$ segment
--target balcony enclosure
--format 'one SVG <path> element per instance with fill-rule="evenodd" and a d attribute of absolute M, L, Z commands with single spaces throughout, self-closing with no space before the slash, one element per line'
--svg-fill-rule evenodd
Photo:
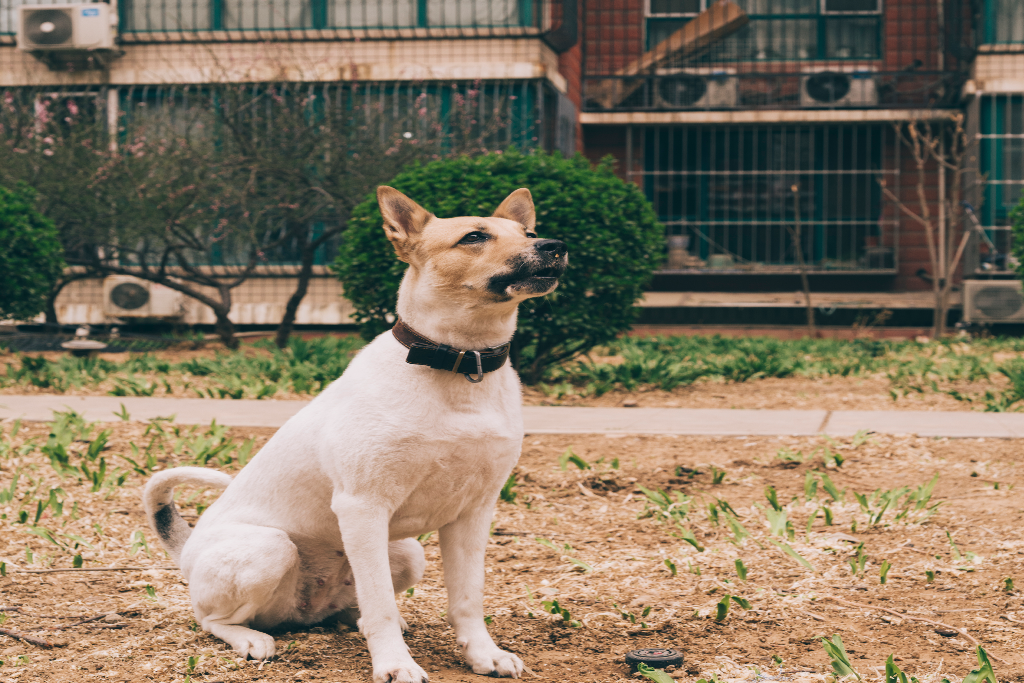
<path fill-rule="evenodd" d="M 984 179 L 977 215 L 985 233 L 984 237 L 977 236 L 974 241 L 968 267 L 978 276 L 1012 274 L 1016 266 L 1011 256 L 1011 227 L 1010 212 L 1024 197 L 1024 95 L 989 95 L 981 97 L 979 103 L 978 154 L 979 172 Z"/>
<path fill-rule="evenodd" d="M 768 109 L 831 109 L 835 110 L 954 106 L 958 96 L 957 63 L 942 50 L 945 13 L 952 11 L 936 0 L 629 0 L 622 2 L 599 0 L 586 4 L 584 27 L 584 111 L 650 111 Z M 1010 4 L 1016 0 L 989 0 Z"/>
<path fill-rule="evenodd" d="M 891 157 L 892 133 L 887 126 L 635 126 L 626 131 L 629 179 L 641 185 L 667 229 L 667 272 L 738 272 L 760 274 L 791 272 L 802 259 L 809 272 L 895 272 L 899 221 L 884 211 L 878 180 L 885 178 L 889 187 L 898 189 L 897 161 Z"/>
<path fill-rule="evenodd" d="M 984 14 L 980 34 L 982 44 L 994 46 L 1005 45 L 1024 45 L 1024 4 L 1018 0 L 985 0 L 983 8 Z"/>
<path fill-rule="evenodd" d="M 297 38 L 355 37 L 359 36 L 389 38 L 412 36 L 454 38 L 466 37 L 538 35 L 551 27 L 552 3 L 548 0 L 121 0 L 117 3 L 120 41 L 127 43 L 160 40 L 267 40 Z M 17 9 L 20 5 L 67 4 L 66 0 L 9 0 L 0 3 L 0 38 L 13 36 L 16 31 Z"/>
<path fill-rule="evenodd" d="M 546 82 L 524 80 L 504 83 L 268 83 L 169 85 L 79 88 L 0 88 L 0 145 L 15 151 L 40 144 L 35 141 L 44 135 L 56 144 L 101 149 L 114 142 L 121 150 L 133 149 L 150 140 L 147 155 L 163 154 L 164 149 L 186 145 L 214 165 L 230 161 L 238 152 L 238 131 L 255 136 L 268 151 L 264 157 L 272 160 L 296 138 L 288 131 L 276 136 L 280 127 L 307 126 L 309 134 L 301 138 L 307 146 L 323 151 L 305 159 L 325 159 L 324 169 L 334 169 L 327 157 L 355 150 L 382 150 L 399 139 L 422 150 L 417 159 L 426 160 L 513 146 L 523 150 L 549 148 L 556 143 L 559 96 Z M 304 246 L 294 234 L 316 241 L 329 226 L 343 225 L 348 216 L 327 205 L 307 222 L 311 229 L 303 234 L 287 224 L 286 212 L 268 210 L 253 229 L 262 234 L 259 243 L 274 245 L 260 253 L 260 266 L 271 266 L 271 275 L 286 276 L 297 272 Z M 252 243 L 249 235 L 230 230 L 208 250 L 189 252 L 189 262 L 229 275 L 248 262 Z M 316 249 L 313 265 L 324 266 L 334 261 L 340 234 Z M 237 202 L 208 220 L 241 224 Z M 354 136 L 381 140 L 378 147 L 348 141 Z M 257 187 L 248 201 L 268 196 Z"/>

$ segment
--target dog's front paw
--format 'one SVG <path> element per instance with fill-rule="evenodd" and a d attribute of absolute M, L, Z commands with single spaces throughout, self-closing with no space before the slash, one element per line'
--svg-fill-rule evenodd
<path fill-rule="evenodd" d="M 269 635 L 250 629 L 247 633 L 232 644 L 234 649 L 238 652 L 240 657 L 261 661 L 271 659 L 276 654 L 276 647 L 274 639 Z"/>
<path fill-rule="evenodd" d="M 373 677 L 374 683 L 427 683 L 429 678 L 426 672 L 410 658 L 404 661 L 400 660 L 388 662 L 374 663 L 373 670 Z"/>
<path fill-rule="evenodd" d="M 523 673 L 525 666 L 521 659 L 515 654 L 502 650 L 496 646 L 492 645 L 478 650 L 471 647 L 467 648 L 465 655 L 467 662 L 475 673 L 500 677 L 519 678 Z"/>

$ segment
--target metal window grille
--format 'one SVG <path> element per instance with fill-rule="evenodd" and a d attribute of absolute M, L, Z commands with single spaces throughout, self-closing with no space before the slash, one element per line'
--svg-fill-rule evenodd
<path fill-rule="evenodd" d="M 391 34 L 378 37 L 396 37 L 397 32 L 426 37 L 433 36 L 449 38 L 484 35 L 536 35 L 551 27 L 551 3 L 547 0 L 131 0 L 119 0 L 118 5 L 119 31 L 123 40 L 132 41 L 147 40 L 152 33 L 195 39 L 205 32 L 227 32 L 206 36 L 211 40 L 265 39 L 322 36 L 289 35 L 289 31 L 343 31 L 373 37 L 374 32 Z M 0 3 L 0 34 L 15 34 L 19 5 L 68 4 L 67 0 L 7 0 Z"/>
<path fill-rule="evenodd" d="M 584 109 L 590 111 L 651 111 L 748 109 L 752 108 L 837 109 L 956 106 L 959 81 L 966 77 L 963 64 L 957 61 L 961 40 L 944 40 L 952 10 L 937 0 L 633 0 L 629 2 L 597 0 L 584 6 Z"/>
<path fill-rule="evenodd" d="M 667 272 L 738 271 L 757 273 L 792 272 L 800 263 L 793 234 L 799 224 L 800 254 L 809 272 L 894 272 L 897 265 L 898 221 L 884 206 L 878 180 L 885 178 L 889 187 L 898 191 L 898 153 L 890 127 L 848 125 L 836 126 L 729 127 L 725 126 L 636 126 L 626 129 L 627 178 L 641 185 L 667 229 Z"/>
<path fill-rule="evenodd" d="M 1024 3 L 1019 0 L 985 0 L 983 7 L 982 43 L 991 45 L 1020 44 L 1024 43 Z"/>
<path fill-rule="evenodd" d="M 989 95 L 982 97 L 978 107 L 980 118 L 977 136 L 979 149 L 979 172 L 984 179 L 981 203 L 977 213 L 988 239 L 976 240 L 975 248 L 974 269 L 978 274 L 1006 272 L 1014 269 L 1013 259 L 1010 255 L 1012 240 L 1010 220 L 1010 212 L 1024 197 L 1024 95 Z"/>
<path fill-rule="evenodd" d="M 253 135 L 269 138 L 281 120 L 281 107 L 290 108 L 294 116 L 327 122 L 349 119 L 365 119 L 365 132 L 380 136 L 383 149 L 399 138 L 423 146 L 426 159 L 467 152 L 505 149 L 513 145 L 521 149 L 541 148 L 571 151 L 575 128 L 557 125 L 574 114 L 561 95 L 544 81 L 525 80 L 503 82 L 405 83 L 273 83 L 139 86 L 116 88 L 100 87 L 72 89 L 40 88 L 11 88 L 0 90 L 0 143 L 15 151 L 38 148 L 42 137 L 57 145 L 87 143 L 92 150 L 114 143 L 127 150 L 139 139 L 172 140 L 180 136 L 207 141 L 214 147 L 225 133 L 211 113 L 230 90 L 243 124 L 252 127 Z M 207 254 L 198 255 L 195 264 L 232 268 L 247 263 L 248 251 L 227 236 Z M 264 253 L 264 265 L 293 266 L 299 263 L 302 246 L 294 238 Z M 321 265 L 332 263 L 340 237 L 318 248 L 314 263 Z M 264 244 L 288 235 L 283 224 L 268 219 Z M 308 238 L 316 240 L 326 226 L 325 219 L 314 220 Z"/>

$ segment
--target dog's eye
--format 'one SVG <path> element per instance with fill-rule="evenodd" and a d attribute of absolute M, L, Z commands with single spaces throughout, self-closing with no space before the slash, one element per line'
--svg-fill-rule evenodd
<path fill-rule="evenodd" d="M 488 235 L 482 232 L 474 231 L 464 236 L 459 242 L 459 244 L 470 244 L 482 242 L 488 239 Z"/>
<path fill-rule="evenodd" d="M 537 234 L 535 233 L 526 233 L 526 236 L 529 238 L 533 239 L 537 238 Z"/>

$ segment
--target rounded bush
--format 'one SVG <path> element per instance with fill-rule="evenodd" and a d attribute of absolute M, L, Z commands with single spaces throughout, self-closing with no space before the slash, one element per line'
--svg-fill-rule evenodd
<path fill-rule="evenodd" d="M 538 236 L 563 240 L 569 248 L 569 266 L 554 294 L 525 301 L 519 308 L 518 328 L 512 347 L 512 362 L 527 384 L 541 380 L 545 369 L 613 339 L 630 326 L 636 313 L 634 305 L 661 259 L 665 231 L 640 189 L 617 178 L 610 156 L 594 167 L 581 154 L 567 160 L 558 154 L 509 152 L 447 159 L 408 168 L 388 183 L 439 217 L 490 216 L 503 199 L 518 187 L 530 188 L 536 208 Z M 398 261 L 384 233 L 375 195 L 355 207 L 333 268 L 355 308 L 355 317 L 365 337 L 371 338 L 390 327 L 400 282 L 407 264 Z"/>
<path fill-rule="evenodd" d="M 45 310 L 47 298 L 63 270 L 64 264 L 62 247 L 54 223 L 37 211 L 34 205 L 35 193 L 25 185 L 20 185 L 13 191 L 0 186 L 0 246 L 0 315 L 0 319 L 28 320 Z"/>

